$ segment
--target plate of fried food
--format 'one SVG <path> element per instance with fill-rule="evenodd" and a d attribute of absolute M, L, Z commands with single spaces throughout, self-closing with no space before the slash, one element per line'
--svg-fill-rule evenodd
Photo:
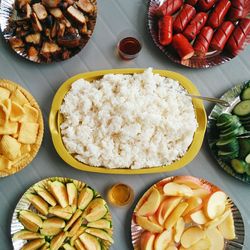
<path fill-rule="evenodd" d="M 70 165 L 80 170 L 103 173 L 118 174 L 139 174 L 172 171 L 185 166 L 196 156 L 202 144 L 206 127 L 206 113 L 202 101 L 189 98 L 188 93 L 199 95 L 198 91 L 191 81 L 177 73 L 149 68 L 147 69 L 115 69 L 84 73 L 74 76 L 61 85 L 54 98 L 51 109 L 49 121 L 51 135 L 55 148 L 62 159 Z"/>
<path fill-rule="evenodd" d="M 11 224 L 11 230 L 13 246 L 15 250 L 45 249 L 55 250 L 60 249 L 71 250 L 75 249 L 98 250 L 108 250 L 113 242 L 112 236 L 113 232 L 111 215 L 107 204 L 100 194 L 83 182 L 81 181 L 60 177 L 50 177 L 32 185 L 23 195 L 19 201 L 14 211 Z"/>
<path fill-rule="evenodd" d="M 150 0 L 148 11 L 148 27 L 154 42 L 159 49 L 172 61 L 191 68 L 206 68 L 226 62 L 238 55 L 250 42 L 250 6 L 248 1 L 244 0 L 224 0 L 220 1 L 212 0 L 189 0 L 185 1 L 181 0 Z"/>
<path fill-rule="evenodd" d="M 69 59 L 78 53 L 86 45 L 92 34 L 95 26 L 97 14 L 97 4 L 95 0 L 71 0 L 67 1 L 57 0 L 3 0 L 0 4 L 0 25 L 4 38 L 15 52 L 21 56 L 31 61 L 38 63 L 50 63 Z"/>
<path fill-rule="evenodd" d="M 39 149 L 42 141 L 44 129 L 42 114 L 36 101 L 30 93 L 19 85 L 8 80 L 0 80 L 0 177 L 8 176 L 17 172 L 25 167 L 33 160 Z"/>
<path fill-rule="evenodd" d="M 183 250 L 187 249 L 194 250 L 209 249 L 213 250 L 236 249 L 243 249 L 244 239 L 244 224 L 239 210 L 230 198 L 219 188 L 205 180 L 190 176 L 176 176 L 166 178 L 158 182 L 146 191 L 137 204 L 132 215 L 131 233 L 133 246 L 135 250 L 156 250 L 160 249 L 173 250 Z"/>

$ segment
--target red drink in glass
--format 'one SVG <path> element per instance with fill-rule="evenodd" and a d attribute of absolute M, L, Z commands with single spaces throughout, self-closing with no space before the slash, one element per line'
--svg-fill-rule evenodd
<path fill-rule="evenodd" d="M 122 39 L 121 39 L 118 44 L 118 53 L 121 58 L 125 60 L 130 60 L 136 58 L 140 51 L 142 47 L 140 41 L 133 37 L 126 37 Z"/>

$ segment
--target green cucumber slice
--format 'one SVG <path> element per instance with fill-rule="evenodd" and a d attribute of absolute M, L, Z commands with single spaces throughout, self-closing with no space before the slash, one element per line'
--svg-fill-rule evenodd
<path fill-rule="evenodd" d="M 237 139 L 233 137 L 234 138 L 226 139 L 221 139 L 216 143 L 216 147 L 217 146 L 219 150 L 228 152 L 229 151 L 239 151 L 239 143 Z"/>
<path fill-rule="evenodd" d="M 250 176 L 250 165 L 248 163 L 245 171 L 246 173 L 246 174 Z"/>
<path fill-rule="evenodd" d="M 241 100 L 250 100 L 250 87 L 245 89 L 244 89 L 241 94 Z"/>
<path fill-rule="evenodd" d="M 244 84 L 244 87 L 242 91 L 241 92 L 240 96 L 241 100 L 249 100 L 250 98 L 250 80 L 248 81 Z"/>
<path fill-rule="evenodd" d="M 238 116 L 245 116 L 250 114 L 250 100 L 245 100 L 240 102 L 234 107 L 233 112 L 234 114 Z"/>
<path fill-rule="evenodd" d="M 222 124 L 216 124 L 219 130 L 224 130 L 230 128 L 230 127 L 234 128 L 238 127 L 241 123 L 239 119 L 235 120 L 236 119 L 232 119 L 232 120 Z"/>
<path fill-rule="evenodd" d="M 241 159 L 245 159 L 245 158 L 250 152 L 250 139 L 245 139 L 241 138 L 243 139 L 239 139 L 239 144 L 240 148 L 239 152 L 239 156 Z"/>
<path fill-rule="evenodd" d="M 233 123 L 225 127 L 223 127 L 220 129 L 220 133 L 227 133 L 233 130 L 241 127 L 243 125 L 239 122 L 235 123 Z"/>
<path fill-rule="evenodd" d="M 235 138 L 231 138 L 227 139 L 220 139 L 217 141 L 216 146 L 223 146 L 229 144 L 233 143 L 231 144 L 233 144 L 237 143 L 237 139 Z"/>
<path fill-rule="evenodd" d="M 231 160 L 238 157 L 238 151 L 228 152 L 219 150 L 218 153 L 218 157 L 222 159 L 223 160 Z"/>
<path fill-rule="evenodd" d="M 226 124 L 227 123 L 231 123 L 229 122 L 235 121 L 235 122 L 239 121 L 239 120 L 238 116 L 234 115 L 233 115 L 230 113 L 221 113 L 217 119 L 217 122 L 218 126 L 222 126 Z"/>
<path fill-rule="evenodd" d="M 248 154 L 245 158 L 245 162 L 249 164 L 250 164 L 250 154 Z"/>
<path fill-rule="evenodd" d="M 238 159 L 234 159 L 231 161 L 231 165 L 234 170 L 238 173 L 242 174 L 245 173 L 247 166 L 246 162 Z"/>
<path fill-rule="evenodd" d="M 239 135 L 240 130 L 238 129 L 240 128 L 237 128 L 233 130 L 226 133 L 220 133 L 220 138 L 227 139 L 234 137 L 238 135 Z"/>
<path fill-rule="evenodd" d="M 232 116 L 232 114 L 228 113 L 222 113 L 222 115 L 221 113 L 217 119 L 217 123 L 219 124 L 222 124 L 231 120 Z"/>
<path fill-rule="evenodd" d="M 236 116 L 232 116 L 230 120 L 226 121 L 227 122 L 219 123 L 217 121 L 216 126 L 220 129 L 227 128 L 238 122 L 240 122 L 240 119 Z M 234 118 L 235 117 L 237 118 Z"/>

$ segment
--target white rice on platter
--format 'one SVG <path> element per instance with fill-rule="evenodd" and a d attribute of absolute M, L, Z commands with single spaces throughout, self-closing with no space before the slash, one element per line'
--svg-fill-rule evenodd
<path fill-rule="evenodd" d="M 168 165 L 182 157 L 185 153 L 192 142 L 195 131 L 197 127 L 197 122 L 191 98 L 185 95 L 187 92 L 177 81 L 153 73 L 150 67 L 144 73 L 131 75 L 121 74 L 106 74 L 102 79 L 91 82 L 91 83 L 83 79 L 78 80 L 73 83 L 70 90 L 66 95 L 60 111 L 64 117 L 64 121 L 61 125 L 61 133 L 64 144 L 68 151 L 79 161 L 92 166 L 103 166 L 107 168 L 129 168 L 136 169 Z"/>

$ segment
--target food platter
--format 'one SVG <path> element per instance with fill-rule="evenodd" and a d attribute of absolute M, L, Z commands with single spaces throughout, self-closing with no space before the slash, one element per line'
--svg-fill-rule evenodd
<path fill-rule="evenodd" d="M 164 2 L 160 0 L 151 0 L 149 1 L 148 10 L 148 28 L 154 43 L 162 52 L 168 58 L 172 61 L 178 64 L 191 68 L 207 68 L 221 64 L 229 61 L 233 59 L 235 56 L 231 54 L 226 51 L 224 52 L 220 52 L 216 50 L 210 50 L 206 53 L 205 57 L 200 57 L 196 55 L 193 56 L 189 59 L 185 60 L 181 60 L 177 54 L 170 45 L 166 46 L 162 46 L 159 41 L 158 34 L 157 19 L 156 14 L 157 8 Z M 244 50 L 244 49 L 250 41 L 250 35 L 248 35 L 241 50 L 240 51 Z M 249 18 L 250 14 L 248 14 Z"/>
<path fill-rule="evenodd" d="M 32 95 L 25 89 L 19 85 L 9 80 L 0 79 L 0 89 L 6 93 L 8 98 L 3 98 L 3 92 L 1 92 L 1 108 L 8 107 L 12 107 L 5 110 L 12 110 L 6 113 L 6 118 L 9 116 L 5 123 L 0 126 L 1 132 L 0 130 L 1 139 L 5 137 L 5 147 L 2 139 L 1 142 L 0 158 L 1 162 L 0 177 L 4 177 L 9 176 L 25 168 L 34 158 L 38 152 L 42 142 L 44 131 L 44 127 L 42 113 L 38 104 Z M 16 107 L 16 117 L 11 117 L 12 113 L 14 113 Z M 21 131 L 25 138 L 21 138 Z M 15 148 L 17 150 L 15 154 L 13 153 Z"/>
<path fill-rule="evenodd" d="M 67 237 L 63 241 L 59 240 L 61 242 L 58 248 L 63 245 L 73 245 L 79 243 L 80 236 L 79 232 L 85 236 L 85 232 L 89 230 L 90 238 L 103 249 L 108 250 L 113 242 L 112 236 L 113 232 L 111 215 L 108 207 L 106 203 L 99 193 L 94 190 L 83 182 L 69 178 L 57 177 L 51 177 L 40 181 L 31 186 L 23 195 L 17 204 L 12 217 L 11 226 L 11 230 L 13 249 L 17 250 L 24 249 L 32 249 L 23 245 L 36 241 L 41 241 L 41 245 L 47 249 L 50 247 L 56 247 L 56 241 L 54 240 L 58 235 L 66 233 Z M 60 201 L 51 188 L 51 183 L 60 183 L 67 187 L 67 191 L 75 187 L 79 195 L 76 203 L 67 196 L 69 205 L 67 207 L 63 208 Z M 94 218 L 86 217 L 91 215 L 90 209 L 93 213 L 96 207 L 92 206 L 97 199 L 100 204 L 95 204 L 103 207 L 104 211 L 101 215 L 95 214 Z M 49 205 L 48 213 L 46 216 L 42 208 L 48 209 L 41 204 L 46 201 Z M 82 199 L 80 203 L 80 196 L 81 192 L 85 192 L 85 201 Z M 101 225 L 96 225 L 96 220 L 97 216 L 102 217 L 100 220 Z M 70 207 L 73 213 L 70 218 L 66 218 Z M 40 199 L 40 205 L 38 208 L 34 202 L 36 200 Z M 86 190 L 88 190 L 88 194 L 93 193 L 90 200 L 86 194 Z M 96 234 L 104 231 L 104 240 L 102 235 L 97 236 Z M 42 225 L 38 227 L 37 227 L 40 221 Z M 28 225 L 27 226 L 24 231 L 24 225 Z M 72 185 L 69 189 L 67 185 Z M 88 205 L 84 202 L 88 200 Z M 33 223 L 27 223 L 31 220 Z M 84 237 L 83 241 L 85 242 L 86 238 Z M 56 203 L 52 206 L 53 201 Z M 52 192 L 54 196 L 50 196 Z M 60 208 L 61 212 L 58 212 Z M 75 237 L 78 233 L 79 235 Z"/>
<path fill-rule="evenodd" d="M 68 6 L 59 5 L 59 1 L 54 1 L 58 4 L 53 7 L 54 13 L 49 5 L 45 5 L 44 2 L 53 3 L 48 1 L 35 1 L 32 6 L 28 4 L 29 5 L 22 6 L 22 1 L 8 0 L 2 0 L 0 3 L 0 28 L 5 40 L 14 51 L 22 57 L 33 62 L 40 63 L 49 63 L 66 60 L 72 57 L 81 51 L 87 43 L 93 33 L 97 16 L 97 3 L 95 0 L 91 0 L 90 2 L 94 9 L 89 12 L 84 12 L 86 17 L 80 12 L 84 11 L 79 7 L 71 7 L 70 11 Z M 80 15 L 82 20 L 74 20 L 75 17 L 70 14 L 72 9 L 76 16 Z M 27 17 L 22 17 L 23 13 L 26 13 Z M 19 1 L 21 6 L 18 7 Z"/>
<path fill-rule="evenodd" d="M 169 228 L 163 229 L 159 228 L 161 219 L 160 215 L 164 215 L 164 211 L 168 214 L 167 210 L 172 206 L 168 202 L 172 202 L 173 207 L 180 207 L 182 201 L 178 203 L 180 198 L 178 196 L 171 196 L 173 195 L 172 191 L 168 190 L 172 193 L 170 197 L 166 195 L 165 186 L 176 182 L 178 187 L 185 185 L 190 186 L 193 191 L 198 188 L 210 190 L 208 195 L 212 195 L 217 192 L 221 193 L 221 189 L 204 179 L 199 179 L 192 176 L 175 176 L 171 177 L 168 177 L 156 183 L 145 192 L 138 202 L 133 213 L 131 223 L 131 232 L 132 244 L 135 250 L 139 250 L 143 246 L 148 246 L 152 245 L 151 237 L 155 248 L 158 243 L 165 244 L 164 242 L 165 241 L 170 249 L 185 249 L 180 245 L 184 244 L 184 240 L 182 238 L 184 235 L 183 230 L 186 230 L 196 226 L 196 221 L 191 215 L 191 222 L 188 218 L 192 212 L 185 214 L 185 209 L 183 215 L 186 226 L 182 229 L 181 238 L 177 237 L 175 233 L 180 229 L 175 228 L 172 235 L 166 232 L 170 230 Z M 244 236 L 245 236 L 243 219 L 239 210 L 229 196 L 226 201 L 228 207 L 226 209 L 231 210 L 234 230 L 234 239 L 230 240 L 224 239 L 224 245 L 223 249 L 243 249 L 244 243 Z M 150 211 L 146 209 L 145 203 L 152 197 L 152 193 L 156 191 L 157 189 L 160 195 L 165 195 L 163 199 L 159 201 L 159 207 L 153 215 L 150 215 Z M 141 218 L 148 218 L 153 224 L 145 230 L 142 225 L 145 225 Z M 165 218 L 165 223 L 172 221 L 172 216 L 170 216 Z M 160 235 L 164 235 L 165 240 L 160 241 Z M 209 224 L 210 222 L 206 222 L 208 230 L 211 229 Z M 193 207 L 195 213 L 200 210 Z M 203 221 L 199 226 L 197 227 L 204 227 Z M 147 213 L 149 215 L 145 217 L 141 214 L 143 214 Z M 212 246 L 212 249 L 219 249 Z M 171 208 L 173 213 L 176 211 Z M 204 231 L 207 230 L 205 225 Z M 207 205 L 205 205 L 205 209 L 207 209 Z M 158 231 L 157 235 L 154 231 Z M 173 238 L 175 239 L 175 243 L 173 242 Z M 155 200 L 154 204 L 158 203 Z M 140 225 L 136 222 L 139 221 Z M 154 206 L 153 203 L 150 205 Z M 199 248 L 194 248 L 195 249 L 201 249 Z M 177 222 L 178 225 L 179 218 Z M 188 202 L 187 198 L 186 202 Z M 155 207 L 151 209 L 157 208 Z M 207 235 L 208 239 L 209 235 Z"/>
<path fill-rule="evenodd" d="M 139 169 L 111 169 L 100 167 L 95 167 L 84 164 L 76 160 L 72 155 L 68 153 L 62 141 L 60 130 L 60 125 L 62 121 L 62 118 L 58 111 L 59 111 L 65 95 L 69 90 L 72 83 L 78 79 L 82 78 L 90 81 L 96 79 L 101 78 L 103 75 L 111 73 L 116 74 L 127 74 L 140 73 L 144 71 L 144 69 L 118 69 L 114 70 L 106 70 L 80 74 L 73 77 L 69 79 L 61 85 L 54 98 L 51 109 L 49 120 L 49 124 L 53 142 L 56 149 L 58 153 L 65 162 L 74 167 L 80 170 L 88 171 L 93 172 L 115 174 L 140 174 L 164 172 L 168 171 L 172 171 L 183 167 L 191 161 L 192 161 L 198 152 L 202 144 L 203 139 L 206 127 L 206 113 L 203 104 L 200 100 L 194 99 L 193 102 L 195 113 L 198 123 L 198 127 L 195 133 L 193 141 L 191 145 L 188 150 L 182 158 L 168 166 L 163 166 L 151 168 Z M 154 70 L 154 73 L 158 73 L 162 76 L 168 77 L 178 81 L 187 91 L 189 93 L 199 95 L 199 93 L 195 86 L 185 77 L 177 73 L 168 71 L 158 70 Z"/>
<path fill-rule="evenodd" d="M 218 131 L 216 127 L 216 121 L 218 117 L 221 113 L 227 112 L 231 112 L 235 106 L 236 104 L 240 102 L 240 97 L 239 97 L 246 83 L 247 82 L 244 82 L 233 87 L 227 91 L 222 95 L 221 99 L 226 101 L 230 103 L 230 107 L 227 108 L 220 105 L 215 105 L 210 114 L 208 118 L 207 130 L 208 140 L 209 146 L 214 157 L 218 163 L 220 167 L 226 171 L 229 174 L 237 179 L 247 183 L 250 183 L 250 176 L 245 173 L 244 174 L 240 174 L 234 171 L 234 170 L 230 165 L 230 164 L 221 159 L 217 154 L 217 150 L 215 146 L 215 141 L 218 137 Z"/>

